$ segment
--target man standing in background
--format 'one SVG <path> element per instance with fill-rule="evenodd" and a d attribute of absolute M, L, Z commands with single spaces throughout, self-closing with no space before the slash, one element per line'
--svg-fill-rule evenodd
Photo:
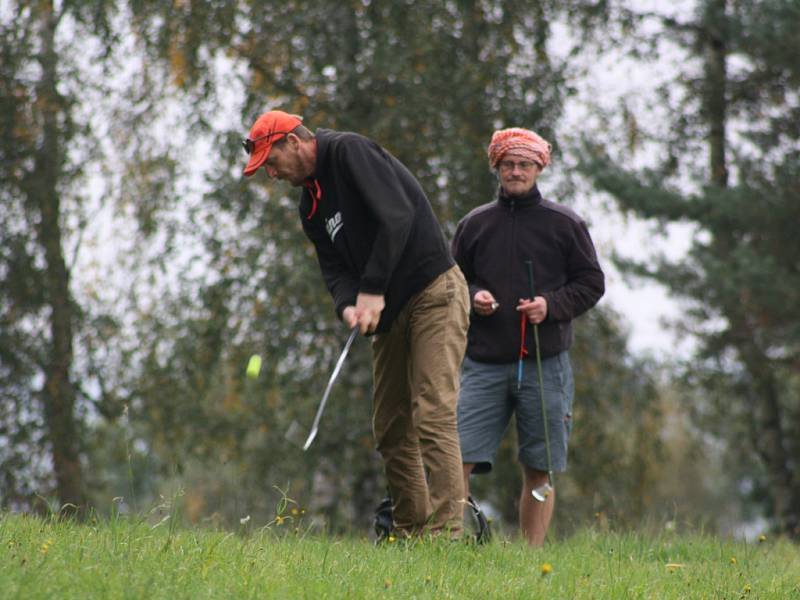
<path fill-rule="evenodd" d="M 250 158 L 243 174 L 250 176 L 263 166 L 269 176 L 303 188 L 298 211 L 305 233 L 315 247 L 323 277 L 334 301 L 337 314 L 349 327 L 359 327 L 361 334 L 372 336 L 374 384 L 373 429 L 377 447 L 383 457 L 388 485 L 393 501 L 394 526 L 401 536 L 444 532 L 459 538 L 463 528 L 464 488 L 456 422 L 456 407 L 459 383 L 458 373 L 466 342 L 469 302 L 465 279 L 455 263 L 424 191 L 406 167 L 378 144 L 358 134 L 321 129 L 314 133 L 305 128 L 300 117 L 273 110 L 258 117 L 243 145 Z"/>
<path fill-rule="evenodd" d="M 469 212 L 459 223 L 452 246 L 453 255 L 468 281 L 472 310 L 466 357 L 463 364 L 458 414 L 458 426 L 464 467 L 465 496 L 469 496 L 469 475 L 489 472 L 511 415 L 515 412 L 519 446 L 518 457 L 523 469 L 523 485 L 519 503 L 520 526 L 527 541 L 534 546 L 542 546 L 554 510 L 554 490 L 541 503 L 534 499 L 531 492 L 548 482 L 548 472 L 565 470 L 574 386 L 568 350 L 573 340 L 572 320 L 595 305 L 604 292 L 604 276 L 585 222 L 572 210 L 543 198 L 536 184 L 538 176 L 550 162 L 550 144 L 531 130 L 513 128 L 495 132 L 488 148 L 489 163 L 499 178 L 498 198 Z M 533 337 L 529 323 L 538 327 L 550 449 L 546 447 L 542 405 L 533 350 Z M 531 298 L 527 262 L 531 262 L 537 294 Z M 517 362 L 525 357 L 521 376 Z"/>

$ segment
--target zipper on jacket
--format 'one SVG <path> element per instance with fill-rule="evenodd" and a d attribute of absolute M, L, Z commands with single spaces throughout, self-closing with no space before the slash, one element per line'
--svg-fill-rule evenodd
<path fill-rule="evenodd" d="M 511 231 L 510 258 L 509 262 L 510 268 L 510 288 L 512 295 L 515 289 L 514 282 L 515 260 L 516 236 L 516 223 L 515 206 L 516 202 L 513 198 L 510 202 Z M 512 297 L 511 302 L 515 301 Z"/>
<path fill-rule="evenodd" d="M 510 269 L 511 290 L 512 296 L 511 301 L 516 303 L 519 298 L 513 294 L 517 290 L 515 283 L 516 268 L 520 263 L 520 257 L 516 253 L 518 249 L 517 240 L 517 234 L 516 230 L 517 220 L 515 208 L 516 204 L 516 200 L 511 200 L 510 206 L 511 226 L 511 230 Z M 517 343 L 518 347 L 521 345 L 527 349 L 527 339 L 520 339 Z M 518 313 L 520 316 L 516 318 L 521 318 L 522 313 Z M 525 297 L 524 293 L 518 297 Z M 526 330 L 522 329 L 521 333 Z M 514 303 L 514 308 L 517 306 Z"/>

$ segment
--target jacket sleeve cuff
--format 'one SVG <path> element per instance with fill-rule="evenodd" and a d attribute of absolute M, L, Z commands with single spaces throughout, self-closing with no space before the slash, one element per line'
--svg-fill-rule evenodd
<path fill-rule="evenodd" d="M 355 299 L 347 300 L 341 300 L 336 303 L 335 310 L 337 316 L 341 321 L 343 318 L 343 310 L 349 306 L 355 306 Z"/>
<path fill-rule="evenodd" d="M 472 306 L 474 298 L 477 293 L 478 292 L 483 290 L 484 288 L 475 284 L 469 284 L 468 287 L 470 297 L 469 298 L 470 303 L 470 307 Z"/>
<path fill-rule="evenodd" d="M 557 314 L 558 310 L 557 308 L 557 304 L 553 302 L 553 295 L 548 292 L 544 292 L 540 294 L 547 302 L 547 313 L 545 319 L 547 321 L 570 320 L 567 318 L 559 318 Z"/>

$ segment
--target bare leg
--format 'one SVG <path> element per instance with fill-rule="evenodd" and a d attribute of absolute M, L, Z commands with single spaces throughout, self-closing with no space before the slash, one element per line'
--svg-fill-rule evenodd
<path fill-rule="evenodd" d="M 534 547 L 541 547 L 544 542 L 554 509 L 555 489 L 550 493 L 545 502 L 538 502 L 532 496 L 532 490 L 546 482 L 548 477 L 546 472 L 539 471 L 523 465 L 524 480 L 519 505 L 520 526 L 528 544 Z"/>

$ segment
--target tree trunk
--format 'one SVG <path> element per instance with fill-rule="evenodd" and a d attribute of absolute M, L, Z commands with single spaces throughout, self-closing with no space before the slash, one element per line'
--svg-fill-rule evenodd
<path fill-rule="evenodd" d="M 52 450 L 52 457 L 58 497 L 62 505 L 70 503 L 81 509 L 85 501 L 76 422 L 74 412 L 76 393 L 69 375 L 73 358 L 73 309 L 69 289 L 69 275 L 64 258 L 60 220 L 60 201 L 58 189 L 65 152 L 62 142 L 61 122 L 65 114 L 64 102 L 57 90 L 57 58 L 55 44 L 56 17 L 51 3 L 48 10 L 43 11 L 41 22 L 41 56 L 42 78 L 38 89 L 43 127 L 40 147 L 37 151 L 30 186 L 30 201 L 37 207 L 41 218 L 38 228 L 39 243 L 44 252 L 46 296 L 50 309 L 50 349 L 45 366 L 45 384 L 43 392 L 45 422 Z"/>
<path fill-rule="evenodd" d="M 705 79 L 703 105 L 709 128 L 708 133 L 711 179 L 714 184 L 720 187 L 727 187 L 728 175 L 726 162 L 727 80 L 727 48 L 725 32 L 719 28 L 725 27 L 726 0 L 715 0 L 709 3 L 704 25 Z"/>
<path fill-rule="evenodd" d="M 768 478 L 774 517 L 778 528 L 781 532 L 796 538 L 800 535 L 800 500 L 798 492 L 793 486 L 793 478 L 789 455 L 786 449 L 786 435 L 782 424 L 785 418 L 780 399 L 779 385 L 774 372 L 774 367 L 759 349 L 750 344 L 748 349 L 745 345 L 743 361 L 753 381 L 754 395 L 752 408 L 756 437 L 756 448 L 765 464 Z"/>

